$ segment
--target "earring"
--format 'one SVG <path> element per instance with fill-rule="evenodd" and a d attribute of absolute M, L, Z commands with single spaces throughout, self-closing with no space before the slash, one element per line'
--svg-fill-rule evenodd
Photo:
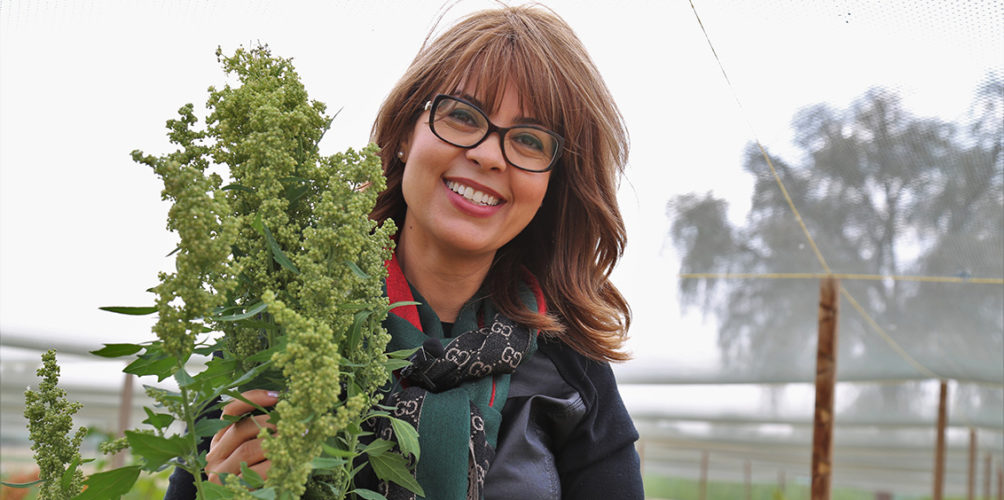
<path fill-rule="evenodd" d="M 404 152 L 402 151 L 398 151 L 397 153 L 397 157 L 402 160 L 404 159 Z"/>

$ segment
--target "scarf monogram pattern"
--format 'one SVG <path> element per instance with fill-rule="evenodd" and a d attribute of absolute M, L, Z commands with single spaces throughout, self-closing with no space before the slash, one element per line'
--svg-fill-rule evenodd
<path fill-rule="evenodd" d="M 500 409 L 507 399 L 510 375 L 536 351 L 536 332 L 497 313 L 492 301 L 484 296 L 474 298 L 462 308 L 453 327 L 453 332 L 464 332 L 444 339 L 437 315 L 408 284 L 394 256 L 387 264 L 386 292 L 391 303 L 416 301 L 420 304 L 396 307 L 383 323 L 392 337 L 388 350 L 418 348 L 409 360 L 413 363 L 398 373 L 396 388 L 392 389 L 383 402 L 396 418 L 409 422 L 418 430 L 421 456 L 414 473 L 425 492 L 425 498 L 439 500 L 478 500 L 484 497 L 484 481 L 493 457 L 501 419 Z M 541 289 L 532 273 L 524 272 L 519 287 L 520 301 L 530 309 L 546 314 L 546 303 Z M 421 497 L 394 483 L 381 481 L 377 489 L 389 500 L 417 500 Z M 370 421 L 376 437 L 396 442 L 389 419 L 379 418 Z"/>
<path fill-rule="evenodd" d="M 456 336 L 444 348 L 438 339 L 428 338 L 411 358 L 412 364 L 401 371 L 401 379 L 409 385 L 405 390 L 388 395 L 383 404 L 394 408 L 394 416 L 410 423 L 416 428 L 420 428 L 423 404 L 429 394 L 435 394 L 458 387 L 461 383 L 496 375 L 513 373 L 523 359 L 532 354 L 534 338 L 529 329 L 513 322 L 500 314 L 496 314 L 491 325 Z M 470 431 L 468 450 L 467 500 L 477 500 L 482 497 L 484 480 L 494 454 L 485 432 L 485 422 L 480 410 L 473 401 L 469 401 Z M 415 500 L 415 494 L 393 483 L 381 481 L 380 490 L 388 500 Z M 375 433 L 382 439 L 395 440 L 393 431 L 387 419 L 379 419 Z"/>

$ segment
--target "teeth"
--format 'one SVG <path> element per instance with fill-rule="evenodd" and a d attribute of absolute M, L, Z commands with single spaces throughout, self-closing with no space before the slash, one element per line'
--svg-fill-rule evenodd
<path fill-rule="evenodd" d="M 476 190 L 469 186 L 465 186 L 453 181 L 447 181 L 447 187 L 454 192 L 462 196 L 469 201 L 485 206 L 494 206 L 500 203 L 499 199 L 486 193 Z"/>

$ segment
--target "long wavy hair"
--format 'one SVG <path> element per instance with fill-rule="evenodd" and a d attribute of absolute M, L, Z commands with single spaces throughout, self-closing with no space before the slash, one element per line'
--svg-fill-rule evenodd
<path fill-rule="evenodd" d="M 594 63 L 568 24 L 555 13 L 538 7 L 517 6 L 479 12 L 469 15 L 424 45 L 382 105 L 372 129 L 373 140 L 380 148 L 388 188 L 380 194 L 370 217 L 381 222 L 390 216 L 402 227 L 407 207 L 401 187 L 405 164 L 395 155 L 410 135 L 426 101 L 439 92 L 451 93 L 466 82 L 476 82 L 476 94 L 483 99 L 487 112 L 497 111 L 505 88 L 511 83 L 519 92 L 521 109 L 532 110 L 535 118 L 567 139 L 559 161 L 553 170 L 542 206 L 526 228 L 497 252 L 485 284 L 498 308 L 511 319 L 558 338 L 584 355 L 596 360 L 621 361 L 629 358 L 622 350 L 631 316 L 629 305 L 608 278 L 624 249 L 626 233 L 616 200 L 617 183 L 628 157 L 628 137 L 623 119 Z M 538 278 L 548 304 L 548 314 L 540 314 L 525 307 L 518 299 L 518 279 L 524 267 Z"/>

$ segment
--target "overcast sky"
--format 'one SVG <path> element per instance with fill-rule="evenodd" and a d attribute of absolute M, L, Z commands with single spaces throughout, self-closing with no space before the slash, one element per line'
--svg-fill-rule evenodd
<path fill-rule="evenodd" d="M 149 169 L 133 163 L 128 153 L 137 148 L 154 155 L 168 152 L 164 123 L 185 103 L 205 104 L 207 86 L 225 81 L 214 54 L 217 45 L 230 54 L 236 47 L 267 43 L 276 55 L 292 58 L 311 97 L 341 111 L 321 146 L 324 154 L 365 145 L 377 106 L 410 61 L 442 11 L 439 1 L 98 1 L 0 0 L 0 333 L 99 343 L 148 340 L 151 318 L 131 318 L 98 311 L 100 305 L 151 305 L 153 296 L 142 291 L 155 284 L 157 271 L 170 269 L 174 237 L 163 228 L 168 206 L 159 200 L 160 183 Z M 781 154 L 791 154 L 789 121 L 799 107 L 824 101 L 842 108 L 872 85 L 883 85 L 901 91 L 906 106 L 918 114 L 952 119 L 963 115 L 977 83 L 990 67 L 1000 67 L 999 43 L 1000 2 L 970 2 L 950 16 L 935 16 L 915 3 L 836 2 L 694 2 L 739 95 L 738 105 L 687 1 L 676 0 L 624 2 L 565 0 L 546 2 L 576 30 L 605 77 L 627 121 L 632 140 L 631 159 L 619 195 L 629 234 L 627 253 L 614 278 L 634 309 L 631 347 L 639 359 L 664 360 L 679 368 L 716 365 L 715 327 L 697 314 L 682 315 L 676 303 L 678 264 L 666 239 L 665 203 L 675 194 L 709 191 L 730 201 L 734 221 L 744 218 L 752 181 L 742 170 L 741 151 L 754 135 Z M 446 13 L 443 24 L 493 2 L 460 1 Z M 960 43 L 970 56 L 958 58 Z"/>

